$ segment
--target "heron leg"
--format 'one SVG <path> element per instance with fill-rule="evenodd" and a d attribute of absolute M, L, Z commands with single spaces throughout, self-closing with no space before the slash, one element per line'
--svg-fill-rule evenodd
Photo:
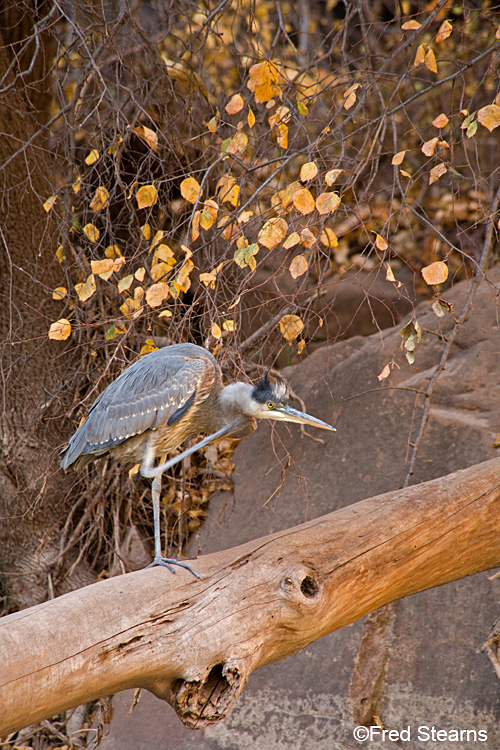
<path fill-rule="evenodd" d="M 175 574 L 175 569 L 171 566 L 176 565 L 184 568 L 191 572 L 198 579 L 203 578 L 198 573 L 187 564 L 172 558 L 166 558 L 162 556 L 161 549 L 160 518 L 161 473 L 153 479 L 152 485 L 152 492 L 154 523 L 154 559 L 152 563 L 147 566 L 147 568 L 159 565 L 166 567 Z"/>

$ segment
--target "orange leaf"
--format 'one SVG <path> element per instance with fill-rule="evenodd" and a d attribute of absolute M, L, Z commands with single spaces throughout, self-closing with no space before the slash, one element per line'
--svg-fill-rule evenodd
<path fill-rule="evenodd" d="M 430 47 L 425 55 L 424 61 L 426 66 L 431 72 L 438 73 L 436 60 L 434 51 Z"/>
<path fill-rule="evenodd" d="M 68 319 L 62 318 L 51 324 L 48 334 L 48 337 L 53 340 L 65 340 L 70 336 L 71 332 L 71 324 Z"/>
<path fill-rule="evenodd" d="M 441 129 L 445 127 L 449 122 L 449 118 L 443 113 L 440 114 L 440 115 L 433 120 L 432 125 L 437 128 Z"/>
<path fill-rule="evenodd" d="M 431 169 L 429 176 L 429 185 L 430 185 L 437 181 L 442 176 L 446 173 L 448 168 L 445 163 L 440 163 Z"/>
<path fill-rule="evenodd" d="M 323 215 L 324 214 L 333 213 L 337 209 L 341 202 L 341 198 L 337 193 L 333 192 L 326 192 L 321 194 L 320 194 L 316 200 L 316 207 L 319 213 Z"/>
<path fill-rule="evenodd" d="M 258 235 L 258 242 L 265 247 L 269 249 L 272 249 L 282 241 L 286 235 L 288 224 L 283 218 L 272 218 L 265 223 Z"/>
<path fill-rule="evenodd" d="M 437 144 L 439 140 L 439 137 L 435 137 L 424 143 L 421 149 L 424 154 L 429 157 L 433 155 Z"/>
<path fill-rule="evenodd" d="M 293 203 L 296 209 L 304 215 L 311 213 L 315 208 L 315 202 L 313 197 L 310 191 L 306 188 L 302 188 L 296 192 L 293 198 Z"/>
<path fill-rule="evenodd" d="M 244 102 L 242 96 L 239 94 L 234 94 L 226 106 L 225 110 L 229 115 L 233 115 L 239 112 L 244 106 Z"/>
<path fill-rule="evenodd" d="M 325 181 L 328 186 L 332 186 L 338 177 L 345 170 L 341 169 L 335 169 L 328 171 L 325 175 Z"/>
<path fill-rule="evenodd" d="M 180 187 L 181 194 L 184 199 L 193 204 L 196 204 L 198 197 L 200 193 L 200 185 L 196 179 L 192 177 L 188 177 L 181 182 Z"/>
<path fill-rule="evenodd" d="M 280 320 L 279 327 L 282 334 L 287 341 L 292 341 L 300 335 L 304 327 L 304 324 L 300 317 L 296 315 L 284 315 Z"/>
<path fill-rule="evenodd" d="M 421 24 L 415 20 L 411 20 L 404 23 L 401 28 L 406 31 L 407 30 L 415 30 L 421 27 Z"/>
<path fill-rule="evenodd" d="M 414 66 L 418 66 L 424 63 L 425 59 L 425 48 L 422 44 L 418 46 L 416 54 L 414 61 Z"/>
<path fill-rule="evenodd" d="M 421 272 L 425 282 L 429 285 L 435 285 L 443 283 L 448 278 L 448 266 L 442 261 L 437 261 L 421 269 Z"/>
<path fill-rule="evenodd" d="M 300 172 L 300 181 L 305 182 L 310 180 L 317 176 L 318 172 L 318 168 L 315 162 L 309 162 L 302 165 Z"/>
<path fill-rule="evenodd" d="M 136 197 L 138 208 L 144 208 L 149 207 L 157 203 L 157 199 L 158 193 L 156 187 L 153 185 L 144 185 L 137 190 Z"/>
<path fill-rule="evenodd" d="M 283 208 L 286 208 L 289 204 L 293 202 L 296 195 L 302 188 L 300 182 L 294 181 L 287 186 L 283 191 L 281 195 L 281 204 Z"/>
<path fill-rule="evenodd" d="M 400 165 L 403 161 L 406 153 L 406 149 L 402 151 L 398 152 L 393 156 L 391 164 L 395 166 Z"/>
<path fill-rule="evenodd" d="M 170 293 L 170 287 L 168 283 L 163 281 L 164 282 L 159 282 L 152 285 L 146 290 L 146 301 L 149 307 L 154 308 L 159 307 L 168 297 Z"/>
<path fill-rule="evenodd" d="M 452 24 L 449 20 L 445 20 L 441 25 L 436 36 L 436 43 L 440 43 L 447 39 L 451 34 L 453 30 Z"/>
<path fill-rule="evenodd" d="M 251 67 L 249 71 L 249 79 L 247 86 L 254 94 L 256 102 L 263 103 L 270 101 L 275 96 L 281 94 L 280 88 L 278 84 L 278 68 L 270 61 L 266 60 Z"/>
<path fill-rule="evenodd" d="M 306 272 L 308 268 L 308 264 L 307 259 L 301 254 L 294 257 L 291 262 L 289 270 L 292 277 L 295 279 L 302 275 Z"/>
<path fill-rule="evenodd" d="M 379 250 L 383 252 L 384 251 L 388 248 L 388 244 L 386 240 L 380 235 L 376 232 L 376 238 L 375 242 L 376 246 Z"/>
<path fill-rule="evenodd" d="M 484 107 L 478 111 L 478 121 L 491 132 L 500 125 L 500 106 L 495 104 L 491 104 Z"/>
<path fill-rule="evenodd" d="M 300 235 L 296 232 L 292 232 L 294 233 L 290 234 L 283 244 L 284 249 L 290 249 L 290 248 L 295 246 L 296 245 L 300 242 Z"/>
<path fill-rule="evenodd" d="M 338 239 L 334 231 L 330 228 L 326 227 L 323 231 L 320 236 L 320 241 L 324 246 L 332 248 L 338 246 Z"/>

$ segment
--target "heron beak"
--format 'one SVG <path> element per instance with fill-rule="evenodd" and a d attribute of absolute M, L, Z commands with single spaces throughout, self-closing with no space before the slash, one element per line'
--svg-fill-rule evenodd
<path fill-rule="evenodd" d="M 302 424 L 306 424 L 331 431 L 336 431 L 336 428 L 335 428 L 323 421 L 307 414 L 299 411 L 289 406 L 284 406 L 282 407 L 276 407 L 270 415 L 269 413 L 269 418 L 279 421 L 284 421 Z"/>

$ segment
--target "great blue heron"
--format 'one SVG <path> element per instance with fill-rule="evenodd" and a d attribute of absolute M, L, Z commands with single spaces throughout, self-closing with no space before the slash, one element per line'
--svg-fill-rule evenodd
<path fill-rule="evenodd" d="M 240 438 L 256 430 L 258 418 L 307 424 L 334 431 L 331 425 L 287 406 L 288 393 L 283 383 L 270 383 L 266 375 L 255 386 L 239 381 L 223 387 L 221 370 L 213 355 L 202 347 L 188 343 L 168 346 L 147 354 L 125 369 L 95 400 L 86 419 L 75 432 L 62 454 L 61 468 L 77 470 L 105 455 L 140 464 L 140 474 L 153 479 L 152 488 L 155 553 L 151 565 L 164 565 L 174 572 L 172 565 L 181 566 L 200 577 L 190 566 L 175 559 L 163 557 L 161 551 L 160 524 L 160 501 L 161 479 L 163 472 L 195 451 L 222 437 Z M 208 433 L 208 437 L 171 459 L 155 467 L 153 461 L 171 452 L 187 439 L 201 433 Z"/>

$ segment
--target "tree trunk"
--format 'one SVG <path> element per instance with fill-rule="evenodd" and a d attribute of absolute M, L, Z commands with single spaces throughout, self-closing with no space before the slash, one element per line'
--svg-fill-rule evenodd
<path fill-rule="evenodd" d="M 365 500 L 287 531 L 197 559 L 194 566 L 203 576 L 202 582 L 180 569 L 174 577 L 162 567 L 112 578 L 4 618 L 0 623 L 0 730 L 4 734 L 78 704 L 133 686 L 144 687 L 171 704 L 188 727 L 201 728 L 224 718 L 255 668 L 286 657 L 328 633 L 344 626 L 390 601 L 500 565 L 500 532 L 497 524 L 500 510 L 500 459 L 495 459 L 448 476 Z"/>
<path fill-rule="evenodd" d="M 36 137 L 36 117 L 23 96 L 22 79 L 16 83 L 4 43 L 0 47 L 0 80 L 6 81 L 0 101 L 0 275 L 2 310 L 0 317 L 0 493 L 0 570 L 3 591 L 11 608 L 28 606 L 43 600 L 49 595 L 49 577 L 59 550 L 56 533 L 64 513 L 62 498 L 70 483 L 57 468 L 57 449 L 64 441 L 60 430 L 70 431 L 61 416 L 64 409 L 61 399 L 71 360 L 66 343 L 48 341 L 47 334 L 51 322 L 57 319 L 60 307 L 52 299 L 52 291 L 61 281 L 60 267 L 55 255 L 59 233 L 56 219 L 43 210 L 43 201 L 51 195 L 53 188 L 48 178 L 51 174 L 44 137 Z"/>

